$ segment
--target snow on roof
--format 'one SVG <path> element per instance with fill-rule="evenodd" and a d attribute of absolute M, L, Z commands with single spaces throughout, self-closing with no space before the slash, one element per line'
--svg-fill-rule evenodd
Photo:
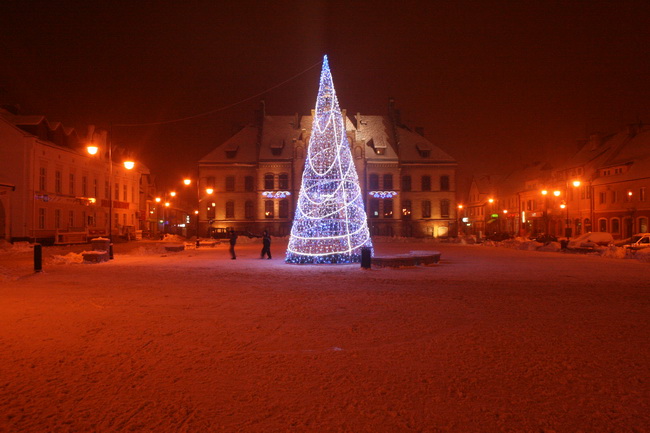
<path fill-rule="evenodd" d="M 257 127 L 250 125 L 245 127 L 201 159 L 199 162 L 204 163 L 219 162 L 224 163 L 228 162 L 235 163 L 254 163 L 257 159 L 256 151 L 257 133 Z"/>

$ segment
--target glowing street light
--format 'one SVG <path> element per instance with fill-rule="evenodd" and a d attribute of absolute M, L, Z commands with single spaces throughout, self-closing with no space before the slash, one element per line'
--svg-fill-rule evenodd
<path fill-rule="evenodd" d="M 184 185 L 188 186 L 191 185 L 192 181 L 191 179 L 187 178 L 186 177 L 183 181 Z"/>
<path fill-rule="evenodd" d="M 109 259 L 113 260 L 113 243 L 112 232 L 113 210 L 113 190 L 112 186 L 113 180 L 113 163 L 112 150 L 113 146 L 112 141 L 109 141 L 107 146 L 108 150 L 109 170 L 108 180 L 110 185 L 109 190 L 109 204 L 108 227 L 109 249 Z M 89 143 L 86 147 L 87 152 L 91 155 L 96 155 L 100 149 L 95 143 Z M 133 169 L 136 163 L 130 160 L 124 162 L 124 167 L 129 170 Z"/>

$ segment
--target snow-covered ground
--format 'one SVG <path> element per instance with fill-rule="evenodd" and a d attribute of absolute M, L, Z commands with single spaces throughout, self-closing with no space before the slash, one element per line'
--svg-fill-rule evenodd
<path fill-rule="evenodd" d="M 650 263 L 638 260 L 471 245 L 398 242 L 376 242 L 379 255 L 431 249 L 443 252 L 441 264 L 425 267 L 361 270 L 358 265 L 309 266 L 283 264 L 284 242 L 274 240 L 272 260 L 259 260 L 260 240 L 238 244 L 238 260 L 230 260 L 226 244 L 169 254 L 160 243 L 136 242 L 116 245 L 115 261 L 99 264 L 81 264 L 79 252 L 88 246 L 45 248 L 44 273 L 33 274 L 30 248 L 18 245 L 0 251 L 0 432 L 585 432 L 650 432 L 649 375 Z"/>

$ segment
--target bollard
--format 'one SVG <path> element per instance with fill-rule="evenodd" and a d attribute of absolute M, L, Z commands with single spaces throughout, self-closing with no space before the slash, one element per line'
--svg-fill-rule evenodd
<path fill-rule="evenodd" d="M 371 248 L 367 247 L 362 247 L 361 250 L 361 268 L 368 269 L 372 268 L 371 267 Z"/>
<path fill-rule="evenodd" d="M 114 259 L 113 252 L 113 244 L 112 241 L 109 245 L 109 259 L 112 260 Z"/>
<path fill-rule="evenodd" d="M 35 273 L 42 272 L 42 245 L 37 243 L 35 243 L 33 249 L 34 247 L 34 269 Z"/>

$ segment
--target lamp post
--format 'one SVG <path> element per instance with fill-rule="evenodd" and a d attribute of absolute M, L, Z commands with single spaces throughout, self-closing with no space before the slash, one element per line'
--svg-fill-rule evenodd
<path fill-rule="evenodd" d="M 569 208 L 568 204 L 569 200 L 568 192 L 569 188 L 569 184 L 568 179 L 565 185 L 565 203 L 566 219 L 565 232 L 565 236 L 568 240 L 572 235 L 572 229 L 570 225 Z M 572 182 L 573 187 L 577 188 L 581 185 L 581 181 L 576 180 Z"/>
<path fill-rule="evenodd" d="M 114 259 L 113 250 L 112 223 L 113 219 L 113 176 L 112 137 L 109 137 L 107 145 L 109 165 L 109 170 L 108 181 L 109 185 L 108 192 L 109 205 L 108 226 L 109 248 L 109 259 Z M 87 152 L 91 155 L 97 155 L 99 148 L 96 144 L 90 143 L 87 147 Z M 136 162 L 129 160 L 123 162 L 125 169 L 130 170 L 134 168 Z"/>
<path fill-rule="evenodd" d="M 199 231 L 200 227 L 199 223 L 200 209 L 201 195 L 201 191 L 199 182 L 198 177 L 196 181 L 197 191 L 197 208 L 194 213 L 196 217 L 196 248 L 199 248 L 200 244 L 199 237 Z M 186 186 L 190 186 L 193 181 L 189 178 L 185 178 L 182 183 Z M 209 195 L 214 193 L 214 188 L 206 188 L 205 192 Z"/>
<path fill-rule="evenodd" d="M 461 233 L 460 227 L 461 217 L 461 212 L 463 208 L 463 206 L 462 204 L 458 204 L 457 209 L 458 209 L 457 212 L 457 235 L 458 237 Z"/>

